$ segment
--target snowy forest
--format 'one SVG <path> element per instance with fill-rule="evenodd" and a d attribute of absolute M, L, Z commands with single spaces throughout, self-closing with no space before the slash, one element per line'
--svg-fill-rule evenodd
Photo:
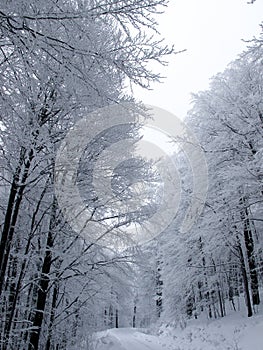
<path fill-rule="evenodd" d="M 161 69 L 170 55 L 181 54 L 165 43 L 158 31 L 158 18 L 169 2 L 165 0 L 40 0 L 31 2 L 24 0 L 2 0 L 0 8 L 0 197 L 0 350 L 143 350 L 147 349 L 158 350 L 157 337 L 167 337 L 166 348 L 170 350 L 188 350 L 205 348 L 191 347 L 193 334 L 179 344 L 178 334 L 195 322 L 218 322 L 230 316 L 233 324 L 240 313 L 256 327 L 263 327 L 262 291 L 263 285 L 263 64 L 263 33 L 246 44 L 247 48 L 221 72 L 211 79 L 209 89 L 193 94 L 193 102 L 184 122 L 194 134 L 206 160 L 209 184 L 202 211 L 188 232 L 181 234 L 180 225 L 194 193 L 191 166 L 180 147 L 171 157 L 181 178 L 181 201 L 173 219 L 159 235 L 143 244 L 131 244 L 125 228 L 134 225 L 143 226 L 148 217 L 158 214 L 163 192 L 162 180 L 153 162 L 132 157 L 143 126 L 142 120 L 111 127 L 103 114 L 93 112 L 111 105 L 131 104 L 146 119 L 150 117 L 145 106 L 132 95 L 134 85 L 147 89 L 162 78 Z M 106 125 L 98 137 L 87 143 L 80 159 L 75 181 L 85 203 L 92 213 L 84 228 L 94 234 L 94 223 L 105 222 L 105 232 L 93 241 L 74 228 L 59 204 L 54 184 L 57 178 L 56 157 L 65 137 L 83 117 L 87 123 Z M 107 203 L 100 201 L 92 184 L 95 168 L 102 186 L 109 176 L 114 194 L 122 201 L 128 199 L 141 204 L 140 208 L 130 212 L 119 212 L 113 205 L 115 198 L 107 198 Z M 98 157 L 111 145 L 128 137 L 132 140 L 112 173 L 103 170 L 111 159 L 97 163 Z M 123 347 L 107 333 L 108 329 L 123 329 L 128 332 L 118 336 L 127 337 L 136 329 L 142 329 L 148 347 L 130 342 L 131 348 Z M 224 339 L 212 337 L 207 349 L 249 350 L 235 342 L 227 347 Z M 99 241 L 118 228 L 122 247 L 103 244 Z M 79 216 L 74 209 L 74 192 L 67 205 L 72 214 Z M 184 138 L 172 142 L 184 145 Z M 137 182 L 143 183 L 143 192 Z"/>

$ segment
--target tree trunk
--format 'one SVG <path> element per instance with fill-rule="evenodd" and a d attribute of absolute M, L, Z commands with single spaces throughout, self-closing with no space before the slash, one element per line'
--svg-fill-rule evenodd
<path fill-rule="evenodd" d="M 118 309 L 116 309 L 115 314 L 115 328 L 118 328 L 119 326 L 118 311 Z"/>
<path fill-rule="evenodd" d="M 217 291 L 219 304 L 220 308 L 220 316 L 223 317 L 225 316 L 225 311 L 224 307 L 223 298 L 222 296 L 219 282 L 217 281 L 216 283 L 217 287 Z"/>
<path fill-rule="evenodd" d="M 256 267 L 256 263 L 254 253 L 254 242 L 252 232 L 250 226 L 250 221 L 248 217 L 248 212 L 246 207 L 245 212 L 245 216 L 246 214 L 244 225 L 244 238 L 247 255 L 248 260 L 248 264 L 250 272 L 251 287 L 252 297 L 252 301 L 253 305 L 260 305 L 259 288 L 258 277 Z"/>
<path fill-rule="evenodd" d="M 19 185 L 19 177 L 21 173 L 22 162 L 23 163 L 25 159 L 25 152 L 21 149 L 20 156 L 20 160 L 11 187 L 8 205 L 5 217 L 5 220 L 1 239 L 0 248 L 0 296 L 2 292 L 7 266 L 10 251 L 14 233 L 18 217 L 21 202 L 23 197 L 23 193 L 26 186 L 26 181 L 28 177 L 31 164 L 34 154 L 32 148 L 28 154 L 28 158 L 25 164 L 21 181 Z"/>
<path fill-rule="evenodd" d="M 47 181 L 44 189 L 41 194 L 40 198 L 38 202 L 37 207 L 33 214 L 31 223 L 31 227 L 24 253 L 24 258 L 22 262 L 21 269 L 19 275 L 18 280 L 16 285 L 13 285 L 13 296 L 10 298 L 9 296 L 9 304 L 8 306 L 10 310 L 9 312 L 7 325 L 6 326 L 6 338 L 8 342 L 9 334 L 11 329 L 14 316 L 18 301 L 22 283 L 25 273 L 27 261 L 27 256 L 29 252 L 31 240 L 32 240 L 34 234 L 36 217 L 43 199 L 45 192 L 46 194 L 47 186 L 49 181 Z M 17 273 L 17 267 L 14 272 Z"/>
<path fill-rule="evenodd" d="M 6 309 L 6 320 L 5 324 L 4 333 L 5 342 L 3 346 L 2 350 L 6 350 L 10 341 L 9 337 L 10 335 L 10 331 L 15 310 L 14 305 L 14 301 L 16 297 L 16 284 L 15 280 L 17 275 L 18 264 L 17 259 L 16 257 L 10 259 L 10 271 L 8 281 L 9 283 L 6 284 L 6 289 L 8 292 L 7 304 Z"/>
<path fill-rule="evenodd" d="M 253 315 L 251 302 L 250 297 L 249 286 L 246 268 L 245 263 L 245 261 L 243 253 L 242 248 L 239 241 L 238 242 L 238 248 L 241 265 L 241 269 L 243 280 L 244 286 L 244 290 L 245 298 L 247 309 L 248 317 L 250 317 Z"/>
<path fill-rule="evenodd" d="M 55 284 L 53 291 L 52 302 L 51 309 L 51 313 L 48 328 L 48 334 L 46 346 L 45 350 L 50 350 L 51 348 L 52 333 L 53 324 L 55 319 L 55 315 L 57 300 L 59 290 L 57 284 Z"/>
<path fill-rule="evenodd" d="M 136 326 L 136 314 L 137 308 L 138 307 L 134 306 L 133 316 L 133 320 L 132 325 L 134 329 Z"/>
<path fill-rule="evenodd" d="M 162 296 L 163 282 L 161 278 L 161 272 L 160 263 L 161 262 L 157 261 L 157 265 L 156 282 L 156 301 L 157 317 L 160 318 L 162 311 L 163 306 L 162 305 Z"/>
<path fill-rule="evenodd" d="M 33 321 L 33 325 L 34 330 L 30 333 L 30 342 L 28 350 L 37 350 L 39 345 L 40 334 L 43 320 L 47 297 L 49 284 L 49 275 L 51 267 L 52 261 L 52 249 L 54 242 L 53 233 L 56 222 L 56 201 L 54 197 L 51 211 L 51 215 L 48 234 L 45 255 L 43 264 L 38 288 L 36 305 L 36 309 Z"/>

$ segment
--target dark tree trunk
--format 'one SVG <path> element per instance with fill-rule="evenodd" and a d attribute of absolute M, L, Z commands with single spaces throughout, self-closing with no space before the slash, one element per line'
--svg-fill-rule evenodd
<path fill-rule="evenodd" d="M 225 311 L 223 299 L 221 292 L 220 286 L 218 281 L 216 282 L 217 286 L 217 291 L 219 303 L 220 309 L 220 316 L 223 317 L 225 316 Z"/>
<path fill-rule="evenodd" d="M 257 268 L 255 259 L 254 250 L 254 242 L 252 232 L 250 226 L 250 221 L 248 217 L 248 212 L 246 207 L 245 211 L 244 232 L 244 238 L 246 249 L 248 261 L 248 264 L 250 272 L 251 287 L 252 297 L 252 301 L 253 305 L 260 305 L 259 288 L 258 277 L 256 268 Z"/>
<path fill-rule="evenodd" d="M 115 328 L 118 328 L 119 326 L 118 311 L 118 309 L 116 309 L 115 314 Z"/>
<path fill-rule="evenodd" d="M 156 276 L 156 301 L 157 317 L 160 318 L 162 311 L 162 296 L 163 282 L 161 278 L 161 272 L 160 263 L 158 260 L 157 264 L 158 264 Z"/>
<path fill-rule="evenodd" d="M 211 301 L 210 294 L 208 285 L 208 281 L 206 267 L 206 261 L 205 256 L 203 250 L 203 246 L 202 237 L 199 238 L 200 246 L 200 250 L 202 258 L 202 262 L 204 278 L 205 291 L 204 295 L 206 300 L 206 305 L 208 308 L 208 312 L 209 318 L 212 318 L 212 316 Z"/>
<path fill-rule="evenodd" d="M 36 309 L 33 320 L 33 325 L 34 330 L 30 333 L 30 342 L 28 350 L 37 350 L 39 345 L 40 335 L 44 314 L 48 292 L 50 278 L 49 277 L 52 261 L 52 251 L 54 240 L 53 233 L 56 222 L 56 202 L 54 198 L 51 211 L 51 216 L 47 241 L 45 255 L 42 267 L 38 289 L 37 294 Z"/>
<path fill-rule="evenodd" d="M 14 209 L 16 196 L 17 195 L 18 187 L 19 180 L 22 169 L 23 164 L 25 155 L 25 151 L 23 148 L 20 152 L 20 157 L 19 162 L 14 175 L 10 190 L 8 202 L 4 220 L 3 229 L 1 237 L 0 248 L 0 295 L 3 288 L 3 284 L 5 276 L 6 264 L 5 265 L 6 250 L 10 239 L 9 234 L 10 227 L 12 218 L 12 214 Z"/>
<path fill-rule="evenodd" d="M 8 348 L 10 331 L 15 310 L 13 306 L 16 296 L 16 284 L 15 280 L 17 275 L 18 264 L 17 259 L 16 257 L 10 259 L 10 271 L 8 279 L 9 283 L 6 284 L 6 289 L 8 293 L 6 312 L 6 320 L 4 332 L 5 344 L 4 342 L 2 350 L 6 350 Z"/>
<path fill-rule="evenodd" d="M 55 284 L 53 291 L 52 299 L 51 312 L 48 329 L 48 334 L 46 346 L 45 350 L 49 350 L 51 349 L 52 331 L 53 325 L 55 318 L 56 307 L 57 303 L 58 293 L 59 291 L 58 286 L 59 285 Z"/>
<path fill-rule="evenodd" d="M 111 328 L 113 328 L 114 322 L 113 323 L 114 316 L 113 309 L 112 305 L 110 305 L 109 310 L 109 324 Z"/>
<path fill-rule="evenodd" d="M 8 205 L 6 213 L 0 245 L 0 296 L 2 292 L 7 266 L 9 256 L 14 233 L 17 221 L 24 190 L 26 186 L 26 181 L 28 177 L 31 164 L 34 154 L 32 148 L 28 155 L 23 171 L 22 179 L 19 185 L 19 179 L 21 172 L 21 168 L 23 163 L 25 159 L 25 154 L 24 150 L 21 151 L 20 156 L 20 160 L 11 187 Z"/>
<path fill-rule="evenodd" d="M 107 326 L 108 324 L 107 310 L 105 307 L 104 314 L 104 325 Z"/>
<path fill-rule="evenodd" d="M 238 242 L 238 248 L 241 265 L 241 269 L 243 280 L 244 286 L 245 302 L 246 300 L 247 311 L 248 317 L 251 317 L 253 315 L 251 302 L 250 297 L 249 286 L 246 268 L 245 263 L 245 261 L 241 245 L 240 246 L 240 242 Z"/>
<path fill-rule="evenodd" d="M 138 307 L 134 306 L 133 316 L 133 320 L 132 325 L 134 329 L 136 326 L 136 316 L 137 308 Z"/>
<path fill-rule="evenodd" d="M 33 215 L 31 223 L 31 227 L 24 254 L 24 258 L 21 267 L 17 283 L 13 285 L 13 295 L 10 294 L 9 301 L 9 306 L 10 310 L 8 320 L 6 327 L 6 339 L 8 339 L 16 309 L 20 291 L 23 279 L 25 272 L 27 261 L 27 256 L 29 252 L 31 240 L 32 240 L 34 234 L 35 226 L 36 216 L 39 210 L 40 206 L 41 203 L 47 188 L 48 182 L 48 180 L 44 189 L 41 194 L 37 207 Z M 17 267 L 15 270 L 15 276 L 17 272 Z"/>

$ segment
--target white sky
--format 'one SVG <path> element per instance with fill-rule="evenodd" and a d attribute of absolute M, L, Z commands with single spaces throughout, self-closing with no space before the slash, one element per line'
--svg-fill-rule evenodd
<path fill-rule="evenodd" d="M 190 107 L 190 93 L 199 91 L 209 87 L 209 78 L 225 68 L 229 62 L 235 59 L 239 53 L 246 48 L 246 44 L 241 39 L 250 39 L 260 33 L 259 23 L 263 20 L 263 0 L 258 0 L 252 5 L 248 5 L 246 0 L 170 0 L 170 4 L 164 14 L 159 17 L 159 29 L 168 44 L 175 44 L 176 51 L 186 49 L 188 51 L 169 58 L 169 66 L 165 68 L 159 66 L 157 67 L 166 78 L 162 84 L 156 83 L 152 85 L 153 91 L 148 91 L 135 87 L 134 92 L 136 97 L 145 103 L 155 105 L 171 111 L 179 118 L 184 118 Z"/>

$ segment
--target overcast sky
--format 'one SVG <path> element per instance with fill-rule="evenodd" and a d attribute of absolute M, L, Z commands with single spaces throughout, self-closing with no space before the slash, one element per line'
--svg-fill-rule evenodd
<path fill-rule="evenodd" d="M 238 54 L 246 48 L 246 44 L 241 39 L 250 39 L 260 33 L 259 23 L 263 20 L 263 0 L 258 0 L 252 5 L 248 5 L 246 0 L 170 0 L 170 4 L 166 11 L 159 19 L 161 33 L 168 43 L 175 45 L 176 50 L 187 49 L 187 52 L 171 57 L 167 68 L 158 67 L 166 78 L 163 84 L 153 84 L 153 91 L 145 91 L 140 88 L 135 88 L 135 95 L 145 103 L 156 105 L 172 112 L 180 118 L 184 118 L 190 107 L 190 93 L 205 89 L 209 86 L 209 78 L 225 68 L 230 61 L 236 58 Z"/>

